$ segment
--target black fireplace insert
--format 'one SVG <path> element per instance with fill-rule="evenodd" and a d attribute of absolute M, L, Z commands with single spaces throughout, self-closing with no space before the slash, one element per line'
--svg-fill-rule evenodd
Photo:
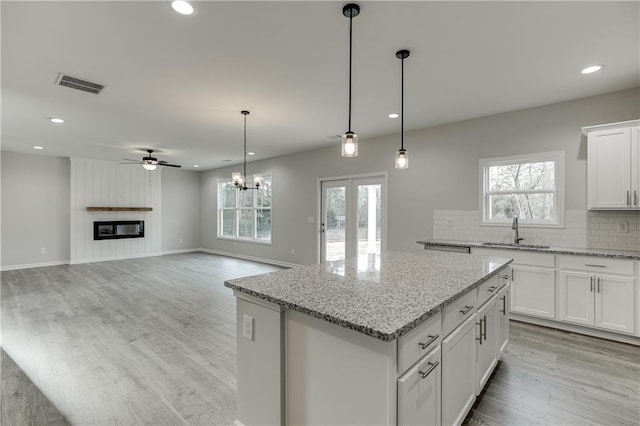
<path fill-rule="evenodd" d="M 94 222 L 94 240 L 106 240 L 132 238 L 144 238 L 144 221 L 100 221 L 98 222 Z"/>

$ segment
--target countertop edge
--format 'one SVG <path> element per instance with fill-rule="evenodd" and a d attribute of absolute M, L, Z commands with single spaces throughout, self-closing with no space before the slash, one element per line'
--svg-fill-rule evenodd
<path fill-rule="evenodd" d="M 610 253 L 603 249 L 600 252 L 599 249 L 587 249 L 573 248 L 551 247 L 548 249 L 544 249 L 533 247 L 499 246 L 485 245 L 480 242 L 467 242 L 449 241 L 427 240 L 425 241 L 416 241 L 417 244 L 426 245 L 456 247 L 464 247 L 499 250 L 515 251 L 530 252 L 579 256 L 590 257 L 597 257 L 621 259 L 632 260 L 640 260 L 640 252 L 636 254 L 620 252 L 618 253 L 614 251 Z M 592 252 L 585 250 L 595 250 Z"/>
<path fill-rule="evenodd" d="M 480 285 L 499 273 L 511 263 L 513 259 L 510 259 L 499 267 L 468 286 L 464 289 L 440 303 L 435 307 L 409 322 L 392 333 L 387 333 L 364 326 L 329 315 L 324 314 L 321 312 L 284 301 L 265 294 L 244 288 L 233 284 L 228 281 L 224 281 L 224 286 L 234 290 L 278 305 L 328 322 L 369 336 L 385 342 L 390 342 L 399 338 L 406 334 L 442 310 L 448 305 L 470 291 L 474 290 Z"/>

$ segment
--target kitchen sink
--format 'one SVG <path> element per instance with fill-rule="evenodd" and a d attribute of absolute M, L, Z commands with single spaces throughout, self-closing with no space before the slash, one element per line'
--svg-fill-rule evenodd
<path fill-rule="evenodd" d="M 545 249 L 549 249 L 550 247 L 551 246 L 543 245 L 524 244 L 506 243 L 500 243 L 484 242 L 481 244 L 485 246 L 500 247 L 521 247 L 526 248 Z"/>

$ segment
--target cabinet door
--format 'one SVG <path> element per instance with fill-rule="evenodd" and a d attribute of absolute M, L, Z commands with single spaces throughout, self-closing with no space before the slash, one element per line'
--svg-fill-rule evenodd
<path fill-rule="evenodd" d="M 559 288 L 558 301 L 559 310 L 558 319 L 568 322 L 589 326 L 593 326 L 595 319 L 594 307 L 595 293 L 595 277 L 593 273 L 562 270 L 558 274 L 558 284 Z"/>
<path fill-rule="evenodd" d="M 547 318 L 555 318 L 555 269 L 530 266 L 512 265 L 512 272 L 511 297 L 511 312 Z"/>
<path fill-rule="evenodd" d="M 595 325 L 600 328 L 619 332 L 630 333 L 634 333 L 634 303 L 635 297 L 634 292 L 635 282 L 634 277 L 599 274 L 596 276 L 595 319 Z"/>
<path fill-rule="evenodd" d="M 418 364 L 406 372 L 398 381 L 398 425 L 440 425 L 441 399 L 441 351 L 438 347 L 424 357 Z"/>
<path fill-rule="evenodd" d="M 631 208 L 631 128 L 621 128 L 589 132 L 588 137 L 588 209 L 624 209 Z"/>
<path fill-rule="evenodd" d="M 477 334 L 476 314 L 474 314 L 449 335 L 442 344 L 442 425 L 460 425 L 475 401 L 476 363 L 476 338 Z"/>
<path fill-rule="evenodd" d="M 510 293 L 510 284 L 508 284 L 499 292 L 497 301 L 498 307 L 498 357 L 500 359 L 509 341 L 509 327 Z"/>
<path fill-rule="evenodd" d="M 479 395 L 489 378 L 497 363 L 498 355 L 498 307 L 497 298 L 493 296 L 477 313 L 476 324 L 479 324 L 479 338 L 477 338 L 477 355 L 476 388 L 476 395 Z"/>

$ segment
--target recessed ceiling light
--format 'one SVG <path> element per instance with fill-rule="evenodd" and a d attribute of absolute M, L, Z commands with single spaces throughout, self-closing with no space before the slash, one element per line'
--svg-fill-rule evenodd
<path fill-rule="evenodd" d="M 185 15 L 191 15 L 195 14 L 196 11 L 194 7 L 190 2 L 183 0 L 175 0 L 171 2 L 171 6 L 174 11 L 180 14 Z"/>
<path fill-rule="evenodd" d="M 399 116 L 399 114 L 397 113 L 392 113 L 387 116 L 390 118 L 398 118 Z"/>
<path fill-rule="evenodd" d="M 255 155 L 255 153 L 253 152 L 248 152 L 247 154 L 251 156 Z"/>
<path fill-rule="evenodd" d="M 41 146 L 33 146 L 33 149 L 39 150 L 43 150 L 45 148 Z"/>
<path fill-rule="evenodd" d="M 592 65 L 585 68 L 580 72 L 583 74 L 589 74 L 597 72 L 603 69 L 604 67 L 604 65 Z"/>
<path fill-rule="evenodd" d="M 200 166 L 196 164 L 192 166 L 195 168 L 199 168 Z"/>
<path fill-rule="evenodd" d="M 50 120 L 51 122 L 56 124 L 60 124 L 64 123 L 64 120 L 60 118 L 57 118 L 53 117 L 55 118 L 50 118 Z"/>

